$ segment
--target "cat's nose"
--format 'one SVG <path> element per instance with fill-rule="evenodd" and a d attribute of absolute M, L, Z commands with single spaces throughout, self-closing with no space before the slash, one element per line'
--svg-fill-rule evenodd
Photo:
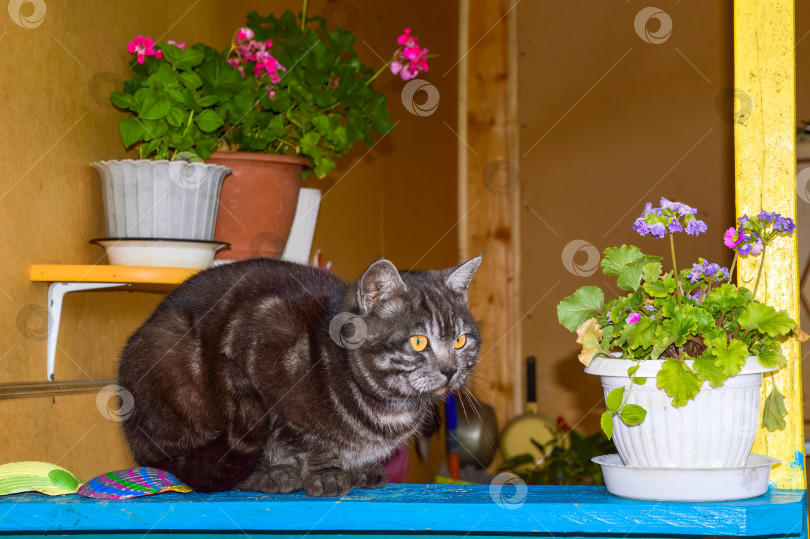
<path fill-rule="evenodd" d="M 450 381 L 456 373 L 457 369 L 453 367 L 445 367 L 440 370 L 440 372 L 446 376 L 448 384 Z"/>

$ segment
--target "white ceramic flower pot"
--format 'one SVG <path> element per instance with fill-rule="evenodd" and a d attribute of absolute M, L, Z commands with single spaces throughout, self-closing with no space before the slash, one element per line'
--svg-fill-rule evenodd
<path fill-rule="evenodd" d="M 672 407 L 670 398 L 656 386 L 656 376 L 665 360 L 642 360 L 636 377 L 648 377 L 644 385 L 634 384 L 627 402 L 641 406 L 648 411 L 645 420 L 639 425 L 629 426 L 614 415 L 613 439 L 622 460 L 626 466 L 661 468 L 729 468 L 743 466 L 751 450 L 759 420 L 759 402 L 762 373 L 777 370 L 763 367 L 754 356 L 748 358 L 740 374 L 729 378 L 722 387 L 712 388 L 706 381 L 696 398 L 680 408 Z M 629 391 L 631 383 L 626 369 L 636 363 L 623 359 L 599 357 L 593 360 L 584 372 L 601 376 L 605 397 L 615 388 L 624 387 Z"/>
<path fill-rule="evenodd" d="M 228 167 L 199 162 L 156 160 L 127 160 L 101 161 L 90 164 L 100 173 L 108 238 L 153 238 L 213 241 L 220 192 L 223 180 L 230 171 Z"/>
<path fill-rule="evenodd" d="M 289 237 L 283 251 L 282 259 L 303 264 L 308 264 L 321 200 L 321 190 L 309 188 L 300 188 L 295 215 Z"/>

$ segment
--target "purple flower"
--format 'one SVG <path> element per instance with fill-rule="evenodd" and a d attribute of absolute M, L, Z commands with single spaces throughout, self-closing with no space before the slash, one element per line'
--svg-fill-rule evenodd
<path fill-rule="evenodd" d="M 749 218 L 746 213 L 743 216 L 737 219 L 737 220 L 740 224 L 744 224 L 745 222 L 749 221 Z"/>
<path fill-rule="evenodd" d="M 766 223 L 772 223 L 774 219 L 778 214 L 774 212 L 767 212 L 763 209 L 758 215 L 757 217 L 761 222 Z"/>
<path fill-rule="evenodd" d="M 703 297 L 705 293 L 704 292 L 703 290 L 699 288 L 694 294 L 687 296 L 691 299 L 696 300 L 694 301 L 699 301 L 701 297 Z"/>
<path fill-rule="evenodd" d="M 640 313 L 634 312 L 632 312 L 625 320 L 626 323 L 630 324 L 634 324 L 639 321 L 641 317 Z"/>
<path fill-rule="evenodd" d="M 772 214 L 776 216 L 773 223 L 773 228 L 777 231 L 783 233 L 791 234 L 794 232 L 796 227 L 794 221 L 790 218 L 783 217 L 779 214 Z"/>
<path fill-rule="evenodd" d="M 757 255 L 762 252 L 763 244 L 761 239 L 754 232 L 750 235 L 744 235 L 741 231 L 740 236 L 741 242 L 739 246 L 739 254 L 743 256 L 749 255 Z"/>
<path fill-rule="evenodd" d="M 655 311 L 656 309 L 656 307 L 652 305 L 644 305 L 643 308 L 649 311 Z"/>
<path fill-rule="evenodd" d="M 645 222 L 643 218 L 638 218 L 634 223 L 632 228 L 642 236 L 644 236 L 650 233 L 650 229 L 646 222 Z"/>
<path fill-rule="evenodd" d="M 701 233 L 706 232 L 708 226 L 702 221 L 697 219 L 693 219 L 688 222 L 685 230 L 687 234 L 698 236 Z"/>
<path fill-rule="evenodd" d="M 607 321 L 612 323 L 613 321 L 612 322 L 610 311 L 608 311 L 607 314 L 606 319 L 607 317 Z"/>
<path fill-rule="evenodd" d="M 680 222 L 677 218 L 673 218 L 669 224 L 668 228 L 670 233 L 679 232 L 683 231 L 683 227 Z"/>
<path fill-rule="evenodd" d="M 730 274 L 729 269 L 725 268 L 720 268 L 719 271 L 719 280 L 726 280 L 726 281 L 730 280 Z"/>
<path fill-rule="evenodd" d="M 690 281 L 693 285 L 700 279 L 703 273 L 703 265 L 695 263 L 692 268 L 689 274 Z"/>
<path fill-rule="evenodd" d="M 697 212 L 697 210 L 685 204 L 678 202 L 673 202 L 661 196 L 660 203 L 662 209 L 666 210 L 670 210 L 678 213 L 678 216 L 693 215 Z"/>
<path fill-rule="evenodd" d="M 656 237 L 661 238 L 665 237 L 666 231 L 666 226 L 662 223 L 655 223 L 649 227 L 650 234 Z"/>

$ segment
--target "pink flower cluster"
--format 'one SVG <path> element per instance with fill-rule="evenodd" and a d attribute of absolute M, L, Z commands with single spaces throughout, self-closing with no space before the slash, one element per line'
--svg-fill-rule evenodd
<path fill-rule="evenodd" d="M 427 56 L 428 52 L 428 48 L 420 48 L 417 37 L 411 34 L 411 28 L 406 28 L 403 34 L 398 37 L 398 44 L 403 46 L 395 52 L 394 59 L 390 65 L 391 72 L 395 75 L 399 75 L 404 80 L 409 80 L 415 78 L 420 71 L 428 71 Z"/>
<path fill-rule="evenodd" d="M 153 56 L 159 59 L 163 58 L 162 51 L 154 46 L 154 42 L 151 38 L 143 36 L 138 36 L 127 44 L 127 49 L 130 54 L 136 54 L 137 62 L 140 64 L 144 64 L 146 56 Z M 183 50 L 186 48 L 186 44 L 167 39 L 167 43 L 174 45 Z"/>
<path fill-rule="evenodd" d="M 264 42 L 254 40 L 255 35 L 253 30 L 245 27 L 237 30 L 230 50 L 236 53 L 237 57 L 228 58 L 228 62 L 244 77 L 245 73 L 244 69 L 248 62 L 253 62 L 254 75 L 259 78 L 267 76 L 271 84 L 277 84 L 281 79 L 279 72 L 287 70 L 270 52 L 272 45 L 271 39 Z M 268 96 L 273 99 L 275 92 L 268 84 Z"/>
<path fill-rule="evenodd" d="M 159 59 L 162 58 L 162 52 L 158 49 L 154 49 L 154 41 L 150 38 L 143 36 L 137 36 L 127 45 L 127 49 L 130 54 L 136 54 L 137 62 L 140 64 L 144 64 L 146 56 L 154 56 Z"/>

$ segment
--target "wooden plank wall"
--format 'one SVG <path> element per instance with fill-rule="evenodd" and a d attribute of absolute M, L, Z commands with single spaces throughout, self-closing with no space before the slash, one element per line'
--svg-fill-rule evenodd
<path fill-rule="evenodd" d="M 484 252 L 484 261 L 470 289 L 469 304 L 482 332 L 482 353 L 473 383 L 479 396 L 496 408 L 500 427 L 519 410 L 520 392 L 516 390 L 520 378 L 519 267 L 520 234 L 518 205 L 520 200 L 517 135 L 516 1 L 512 0 L 480 1 L 462 0 L 460 12 L 461 26 L 459 48 L 459 175 L 459 246 L 462 260 Z"/>
<path fill-rule="evenodd" d="M 736 213 L 754 215 L 763 209 L 796 218 L 795 88 L 794 0 L 735 0 L 734 9 L 735 33 L 735 85 L 752 103 L 750 117 L 735 122 Z M 800 344 L 792 340 L 784 343 L 783 350 L 790 363 L 773 378 L 784 396 L 788 410 L 787 427 L 784 431 L 769 433 L 760 427 L 753 451 L 781 459 L 784 463 L 772 469 L 771 480 L 780 488 L 806 488 L 801 363 Z M 800 312 L 798 254 L 798 240 L 795 236 L 776 239 L 765 254 L 763 280 L 758 291 L 757 299 L 785 310 L 798 320 Z M 754 281 L 760 258 L 745 257 L 739 265 L 737 281 L 747 283 Z M 762 390 L 762 403 L 773 382 L 767 378 Z"/>

